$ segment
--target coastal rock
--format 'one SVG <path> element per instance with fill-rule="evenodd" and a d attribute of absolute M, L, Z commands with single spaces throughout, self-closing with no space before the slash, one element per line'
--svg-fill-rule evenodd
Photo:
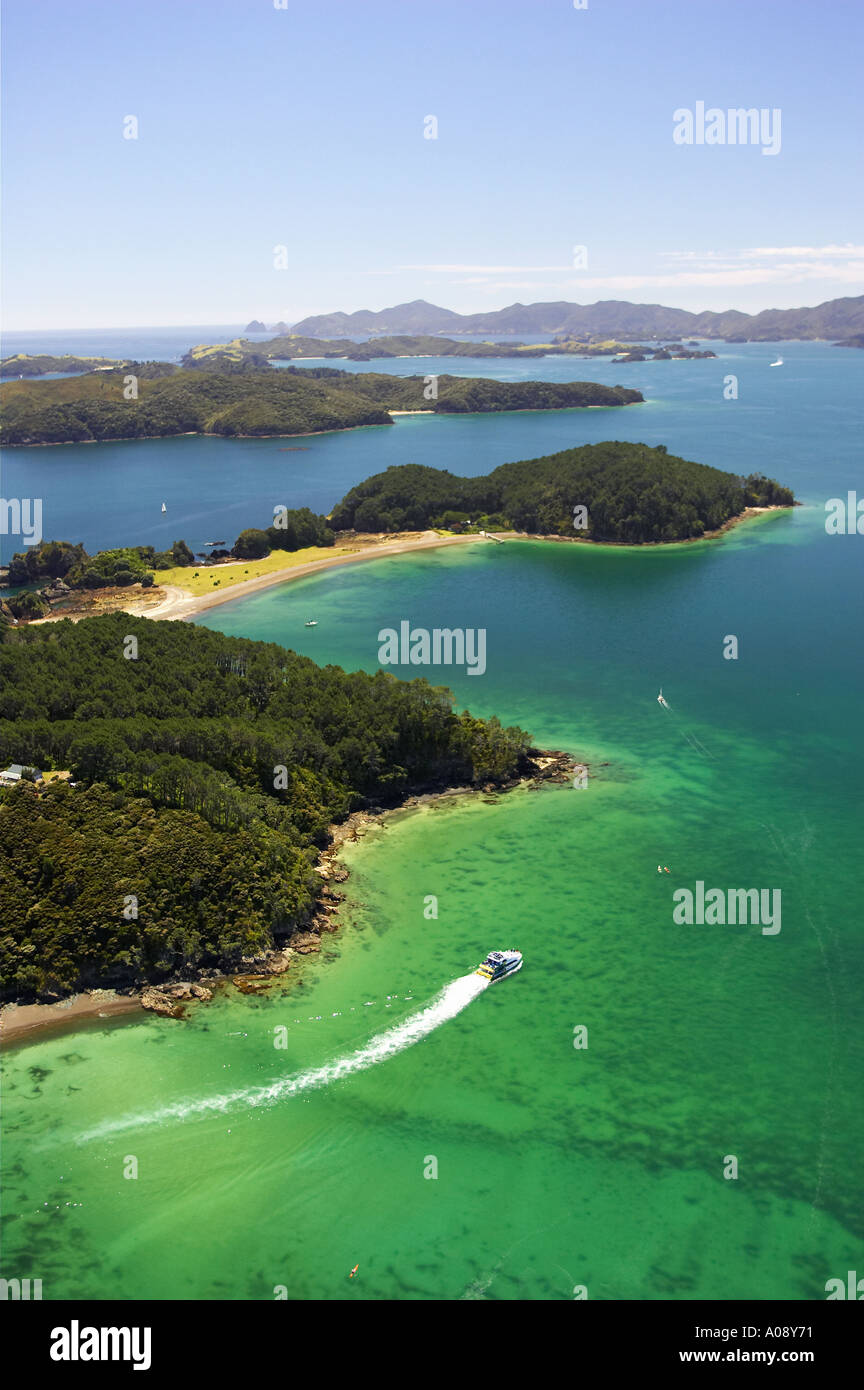
<path fill-rule="evenodd" d="M 586 764 L 577 760 L 571 754 L 559 750 L 536 752 L 532 759 L 535 770 L 534 777 L 535 782 L 550 781 L 557 783 L 564 783 L 572 780 L 578 768 L 584 768 Z"/>
<path fill-rule="evenodd" d="M 154 1012 L 163 1017 L 182 1018 L 184 1014 L 183 1007 L 160 989 L 154 988 L 148 988 L 143 991 L 141 997 L 141 1004 L 144 1009 Z"/>
<path fill-rule="evenodd" d="M 319 936 L 312 932 L 295 932 L 291 937 L 289 942 L 291 949 L 302 955 L 319 952 L 321 948 Z"/>
<path fill-rule="evenodd" d="M 292 953 L 287 950 L 273 953 L 269 958 L 267 964 L 267 972 L 271 975 L 280 975 L 286 972 L 290 968 L 292 959 Z"/>
<path fill-rule="evenodd" d="M 232 978 L 232 982 L 239 991 L 245 995 L 260 994 L 271 987 L 273 983 L 272 977 L 249 974 L 238 974 Z"/>

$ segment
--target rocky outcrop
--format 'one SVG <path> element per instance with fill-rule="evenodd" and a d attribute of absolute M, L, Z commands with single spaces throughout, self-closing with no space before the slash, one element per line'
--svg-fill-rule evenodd
<path fill-rule="evenodd" d="M 320 952 L 321 947 L 318 933 L 311 931 L 295 931 L 289 939 L 291 949 L 301 955 L 305 955 Z"/>
<path fill-rule="evenodd" d="M 141 995 L 141 1005 L 146 1010 L 154 1012 L 162 1017 L 181 1018 L 185 1015 L 183 1006 L 160 988 L 151 987 L 144 990 Z"/>
<path fill-rule="evenodd" d="M 196 982 L 177 982 L 177 983 L 146 987 L 141 994 L 141 1003 L 143 1008 L 156 1013 L 163 1017 L 180 1018 L 184 1016 L 184 1003 L 193 1000 L 206 1002 L 212 999 L 212 990 Z"/>

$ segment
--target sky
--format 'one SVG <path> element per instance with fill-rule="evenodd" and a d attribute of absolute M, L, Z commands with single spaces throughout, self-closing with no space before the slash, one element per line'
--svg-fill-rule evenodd
<path fill-rule="evenodd" d="M 312 313 L 384 307 L 419 297 L 461 312 L 482 312 L 519 301 L 622 299 L 702 310 L 785 308 L 864 293 L 861 60 L 864 4 L 849 0 L 588 0 L 586 9 L 566 0 L 283 0 L 4 0 L 3 282 L 6 326 L 9 330 L 295 321 Z M 770 122 L 760 143 L 675 143 L 700 101 L 707 109 L 763 108 Z"/>

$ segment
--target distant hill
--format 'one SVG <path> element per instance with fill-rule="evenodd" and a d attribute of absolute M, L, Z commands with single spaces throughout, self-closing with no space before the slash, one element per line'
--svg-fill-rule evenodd
<path fill-rule="evenodd" d="M 499 310 L 473 315 L 461 315 L 420 300 L 376 312 L 363 310 L 351 314 L 335 313 L 308 317 L 292 327 L 295 334 L 317 337 L 372 335 L 488 333 L 561 336 L 576 339 L 701 337 L 740 341 L 774 341 L 782 339 L 845 339 L 864 332 L 864 296 L 832 300 L 817 306 L 784 310 L 772 309 L 753 315 L 735 311 L 697 313 L 658 305 L 609 300 L 586 306 L 563 301 L 525 305 L 518 303 Z"/>
<path fill-rule="evenodd" d="M 293 332 L 318 337 L 334 337 L 373 334 L 412 334 L 441 333 L 453 329 L 457 331 L 472 331 L 465 328 L 465 316 L 420 299 L 380 311 L 360 310 L 350 314 L 339 312 L 311 317 L 293 326 Z"/>

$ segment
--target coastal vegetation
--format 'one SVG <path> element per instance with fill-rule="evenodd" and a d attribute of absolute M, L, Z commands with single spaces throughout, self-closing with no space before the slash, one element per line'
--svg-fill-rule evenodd
<path fill-rule="evenodd" d="M 685 540 L 716 530 L 752 506 L 793 505 L 793 492 L 757 474 L 745 478 L 669 454 L 664 447 L 613 441 L 567 450 L 541 458 L 502 465 L 487 475 L 470 478 L 415 464 L 392 467 L 351 489 L 333 511 L 330 520 L 335 530 L 392 531 L 449 525 L 468 518 L 487 529 L 512 529 L 533 534 L 575 536 L 593 540 L 637 543 Z"/>
<path fill-rule="evenodd" d="M 313 867 L 332 823 L 369 804 L 394 804 L 421 790 L 505 782 L 526 768 L 531 739 L 523 731 L 456 711 L 451 693 L 419 679 L 405 683 L 382 671 L 372 675 L 326 667 L 272 644 L 234 638 L 183 623 L 153 622 L 124 613 L 7 633 L 0 649 L 0 761 L 71 771 L 72 780 L 0 791 L 0 968 L 7 996 L 36 997 L 97 985 L 130 985 L 209 967 L 231 966 L 284 940 L 312 918 L 322 884 Z M 137 659 L 125 660 L 129 636 L 137 638 Z"/>
<path fill-rule="evenodd" d="M 150 571 L 195 564 L 194 554 L 184 540 L 175 541 L 170 550 L 156 552 L 151 544 L 107 550 L 89 556 L 83 545 L 65 541 L 43 540 L 33 547 L 12 556 L 8 567 L 7 582 L 10 588 L 44 581 L 60 581 L 71 589 L 96 589 L 111 586 L 123 587 L 137 583 L 153 583 Z"/>
<path fill-rule="evenodd" d="M 447 376 L 437 378 L 437 398 L 428 399 L 424 377 L 401 378 L 376 374 L 357 374 L 329 368 L 273 368 L 239 363 L 227 368 L 170 370 L 168 374 L 136 376 L 137 395 L 127 399 L 125 382 L 132 367 L 43 382 L 16 381 L 0 387 L 0 427 L 6 445 L 76 442 L 168 436 L 189 433 L 229 436 L 289 436 L 368 425 L 391 424 L 390 410 L 431 410 L 441 412 L 571 408 L 590 405 L 618 406 L 643 400 L 641 392 L 587 382 L 558 383 L 538 382 L 508 383 Z"/>

